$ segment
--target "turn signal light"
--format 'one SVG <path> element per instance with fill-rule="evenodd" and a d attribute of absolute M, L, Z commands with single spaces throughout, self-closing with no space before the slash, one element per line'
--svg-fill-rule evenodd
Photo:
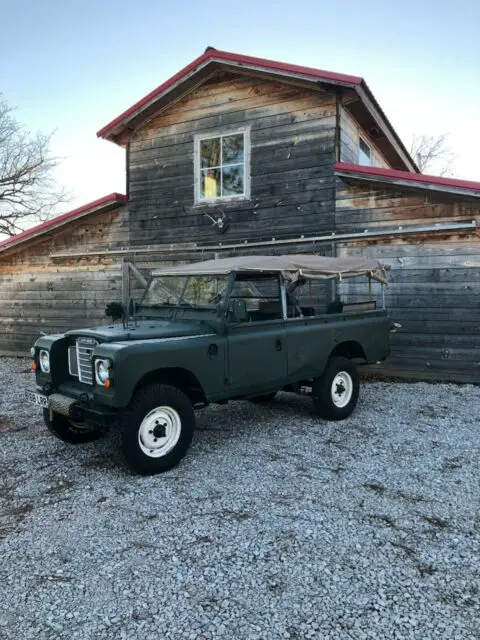
<path fill-rule="evenodd" d="M 110 388 L 111 384 L 111 383 L 110 379 L 108 379 L 104 381 L 103 386 L 106 388 Z"/>
<path fill-rule="evenodd" d="M 32 362 L 31 367 L 32 372 L 36 372 L 37 368 L 37 364 L 34 362 Z"/>

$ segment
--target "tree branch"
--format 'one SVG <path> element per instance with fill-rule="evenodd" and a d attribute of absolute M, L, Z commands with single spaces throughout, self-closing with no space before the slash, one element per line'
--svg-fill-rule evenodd
<path fill-rule="evenodd" d="M 68 197 L 64 189 L 57 187 L 52 173 L 58 164 L 58 159 L 51 156 L 50 147 L 52 134 L 48 135 L 40 133 L 30 134 L 12 115 L 13 110 L 0 95 L 0 234 L 13 235 L 35 221 L 44 220 L 51 215 L 56 206 L 67 201 Z"/>

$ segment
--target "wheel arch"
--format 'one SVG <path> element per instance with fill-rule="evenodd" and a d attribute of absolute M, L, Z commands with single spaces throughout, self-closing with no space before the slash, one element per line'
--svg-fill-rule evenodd
<path fill-rule="evenodd" d="M 175 387 L 184 392 L 190 399 L 193 405 L 207 403 L 205 394 L 202 386 L 197 377 L 190 371 L 181 367 L 170 367 L 168 368 L 163 368 L 150 371 L 143 375 L 137 383 L 133 391 L 133 395 L 141 388 L 148 385 L 157 383 L 170 385 Z"/>
<path fill-rule="evenodd" d="M 337 356 L 341 356 L 346 357 L 350 359 L 360 359 L 367 360 L 366 354 L 362 346 L 359 342 L 351 340 L 342 342 L 335 347 L 330 354 L 330 358 Z"/>

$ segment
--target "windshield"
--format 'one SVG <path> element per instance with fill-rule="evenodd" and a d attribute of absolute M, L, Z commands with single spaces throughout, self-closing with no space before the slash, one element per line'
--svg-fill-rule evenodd
<path fill-rule="evenodd" d="M 207 276 L 197 275 L 193 276 L 160 276 L 154 277 L 147 289 L 139 307 L 161 307 L 166 306 L 173 307 L 216 308 L 218 304 L 224 302 L 228 283 L 228 276 L 222 275 Z"/>

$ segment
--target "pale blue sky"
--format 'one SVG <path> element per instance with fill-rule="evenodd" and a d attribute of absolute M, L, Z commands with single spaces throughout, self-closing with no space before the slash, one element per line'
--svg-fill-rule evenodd
<path fill-rule="evenodd" d="M 0 30 L 0 89 L 9 103 L 18 107 L 17 115 L 31 130 L 57 131 L 54 140 L 54 152 L 64 158 L 57 176 L 74 194 L 73 207 L 115 190 L 124 192 L 124 154 L 112 143 L 96 140 L 96 131 L 211 45 L 216 48 L 363 76 L 407 146 L 413 133 L 450 134 L 450 142 L 457 154 L 456 176 L 480 181 L 479 151 L 480 147 L 480 0 L 405 0 L 398 2 L 371 0 L 328 0 L 213 2 L 133 0 L 24 0 L 16 3 L 0 0 L 2 8 Z"/>

